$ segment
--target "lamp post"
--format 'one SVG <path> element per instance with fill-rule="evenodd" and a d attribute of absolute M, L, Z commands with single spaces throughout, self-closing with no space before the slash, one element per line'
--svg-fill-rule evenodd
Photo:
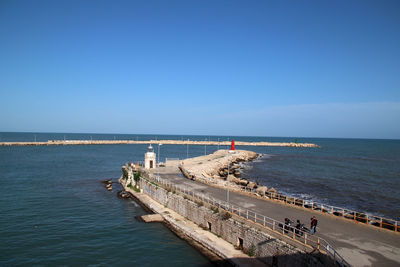
<path fill-rule="evenodd" d="M 158 146 L 158 151 L 157 158 L 158 156 L 157 163 L 158 163 L 157 170 L 157 175 L 159 178 L 159 170 L 160 164 L 159 160 L 160 156 L 160 146 L 163 144 L 159 143 Z"/>
<path fill-rule="evenodd" d="M 189 138 L 187 141 L 187 157 L 188 159 L 189 149 Z"/>
<path fill-rule="evenodd" d="M 227 197 L 228 209 L 229 211 L 229 175 L 230 159 L 230 154 L 228 149 L 228 166 L 227 171 L 228 169 L 227 174 Z"/>
<path fill-rule="evenodd" d="M 158 166 L 160 164 L 159 160 L 160 156 L 160 146 L 163 144 L 159 143 L 158 146 L 158 156 L 157 154 L 158 158 L 157 160 L 158 162 Z"/>

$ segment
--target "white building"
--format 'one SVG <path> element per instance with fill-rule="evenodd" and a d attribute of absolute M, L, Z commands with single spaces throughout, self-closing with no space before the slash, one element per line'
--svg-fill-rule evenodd
<path fill-rule="evenodd" d="M 150 143 L 150 145 L 146 153 L 145 154 L 145 169 L 152 169 L 156 167 L 156 153 L 155 153 L 153 148 Z"/>

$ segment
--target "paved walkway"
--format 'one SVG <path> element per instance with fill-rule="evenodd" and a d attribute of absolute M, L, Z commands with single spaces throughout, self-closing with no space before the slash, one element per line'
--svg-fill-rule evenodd
<path fill-rule="evenodd" d="M 239 207 L 251 210 L 279 221 L 283 221 L 286 216 L 293 221 L 300 219 L 309 229 L 310 216 L 316 216 L 318 220 L 317 235 L 329 242 L 345 260 L 354 266 L 400 266 L 400 234 L 383 229 L 369 226 L 359 223 L 355 223 L 349 220 L 300 208 L 290 206 L 276 201 L 264 199 L 260 199 L 234 192 L 230 192 L 230 203 Z M 185 185 L 193 191 L 202 193 L 226 202 L 226 190 L 184 178 L 176 167 L 159 168 L 159 173 L 162 178 L 167 179 L 177 184 Z"/>

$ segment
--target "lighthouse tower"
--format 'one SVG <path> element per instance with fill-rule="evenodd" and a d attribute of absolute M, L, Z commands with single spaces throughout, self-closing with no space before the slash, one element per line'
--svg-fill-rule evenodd
<path fill-rule="evenodd" d="M 145 169 L 152 169 L 156 167 L 156 153 L 154 152 L 154 148 L 150 145 L 146 153 L 145 154 Z"/>

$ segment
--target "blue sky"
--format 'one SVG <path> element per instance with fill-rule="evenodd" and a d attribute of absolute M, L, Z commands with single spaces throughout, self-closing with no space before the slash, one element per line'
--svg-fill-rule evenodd
<path fill-rule="evenodd" d="M 400 1 L 73 1 L 16 1 L 0 0 L 0 131 L 71 132 L 225 135 L 289 136 L 302 137 L 400 138 L 400 10 Z"/>

